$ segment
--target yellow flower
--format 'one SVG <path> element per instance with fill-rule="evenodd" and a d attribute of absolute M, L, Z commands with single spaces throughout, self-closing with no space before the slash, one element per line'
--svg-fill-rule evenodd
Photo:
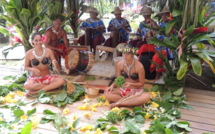
<path fill-rule="evenodd" d="M 5 120 L 1 117 L 0 116 L 0 121 L 4 121 Z"/>
<path fill-rule="evenodd" d="M 87 125 L 85 126 L 81 128 L 80 127 L 80 131 L 85 132 L 88 130 L 92 130 L 94 127 L 91 125 Z"/>
<path fill-rule="evenodd" d="M 143 130 L 142 134 L 146 134 Z"/>
<path fill-rule="evenodd" d="M 73 123 L 69 123 L 68 126 L 69 126 L 71 131 L 74 131 L 76 129 L 73 127 Z"/>
<path fill-rule="evenodd" d="M 88 129 L 84 134 L 92 134 Z"/>
<path fill-rule="evenodd" d="M 67 107 L 63 109 L 63 114 L 65 115 L 69 113 L 71 111 L 67 108 L 69 107 Z"/>
<path fill-rule="evenodd" d="M 92 104 L 91 107 L 98 107 L 99 105 L 99 103 L 94 103 L 96 104 Z"/>
<path fill-rule="evenodd" d="M 38 122 L 32 122 L 32 129 L 36 129 L 38 125 Z"/>
<path fill-rule="evenodd" d="M 151 116 L 151 114 L 147 113 L 146 112 L 145 119 L 149 119 Z"/>
<path fill-rule="evenodd" d="M 147 103 L 147 104 L 151 103 L 151 101 L 150 99 Z"/>
<path fill-rule="evenodd" d="M 157 96 L 156 92 L 149 92 L 151 98 L 153 98 Z"/>
<path fill-rule="evenodd" d="M 121 110 L 117 107 L 113 108 L 111 111 L 113 112 L 117 112 Z"/>
<path fill-rule="evenodd" d="M 87 113 L 86 113 L 83 115 L 87 118 L 90 118 L 91 117 L 91 113 L 89 112 Z"/>
<path fill-rule="evenodd" d="M 102 100 L 98 105 L 99 106 L 101 106 L 103 104 Z"/>
<path fill-rule="evenodd" d="M 103 95 L 98 98 L 105 99 L 106 99 L 104 95 Z"/>
<path fill-rule="evenodd" d="M 24 92 L 18 90 L 17 92 L 16 90 L 16 94 L 19 96 L 24 96 Z"/>
<path fill-rule="evenodd" d="M 70 119 L 75 120 L 79 117 L 76 115 L 72 115 L 72 118 Z"/>
<path fill-rule="evenodd" d="M 92 106 L 91 111 L 96 112 L 97 110 L 94 106 L 93 108 Z"/>
<path fill-rule="evenodd" d="M 154 102 L 151 103 L 152 107 L 156 108 L 159 107 L 159 104 L 158 104 Z"/>
<path fill-rule="evenodd" d="M 90 97 L 86 94 L 85 95 L 85 99 L 88 98 Z"/>
<path fill-rule="evenodd" d="M 27 120 L 28 116 L 27 115 L 23 115 L 19 118 L 23 121 Z"/>
<path fill-rule="evenodd" d="M 107 99 L 104 104 L 104 106 L 109 106 L 109 101 Z"/>
<path fill-rule="evenodd" d="M 12 129 L 17 129 L 17 123 L 13 124 L 11 126 Z"/>
<path fill-rule="evenodd" d="M 12 92 L 11 92 L 6 96 L 4 97 L 4 101 L 9 103 L 13 103 L 17 102 L 17 100 L 13 98 L 16 98 L 14 97 L 14 93 Z"/>
<path fill-rule="evenodd" d="M 155 114 L 154 117 L 154 119 L 157 119 L 158 118 Z"/>
<path fill-rule="evenodd" d="M 103 134 L 103 133 L 100 128 L 97 128 L 94 134 Z"/>

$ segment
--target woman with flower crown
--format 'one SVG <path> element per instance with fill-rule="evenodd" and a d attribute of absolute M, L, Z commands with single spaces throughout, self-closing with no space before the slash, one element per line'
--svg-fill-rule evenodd
<path fill-rule="evenodd" d="M 122 87 L 121 89 L 116 89 L 116 84 L 114 83 L 109 87 L 105 90 L 105 96 L 109 101 L 113 102 L 110 106 L 110 108 L 121 106 L 138 106 L 148 102 L 150 100 L 150 96 L 146 91 L 145 93 L 143 89 L 145 78 L 145 73 L 143 65 L 137 60 L 134 59 L 134 55 L 137 54 L 138 49 L 133 48 L 131 44 L 126 44 L 123 46 L 118 48 L 118 51 L 122 52 L 123 58 L 123 60 L 119 61 L 117 64 L 116 69 L 117 77 L 122 76 L 125 78 L 125 82 Z"/>
<path fill-rule="evenodd" d="M 42 35 L 39 33 L 34 33 L 31 38 L 34 48 L 33 48 L 26 53 L 25 60 L 25 70 L 30 71 L 31 75 L 26 82 L 25 81 L 24 88 L 28 91 L 26 95 L 28 96 L 32 95 L 36 95 L 40 90 L 49 91 L 57 88 L 61 86 L 65 83 L 65 80 L 63 78 L 51 75 L 48 67 L 52 62 L 54 69 L 60 70 L 60 68 L 57 61 L 56 60 L 52 50 L 48 48 L 43 47 L 42 44 L 43 44 Z"/>

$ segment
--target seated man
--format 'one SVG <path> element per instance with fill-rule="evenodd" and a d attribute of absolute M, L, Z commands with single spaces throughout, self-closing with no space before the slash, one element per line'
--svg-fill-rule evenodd
<path fill-rule="evenodd" d="M 51 18 L 53 22 L 53 26 L 46 30 L 45 33 L 45 34 L 47 38 L 45 44 L 46 47 L 49 48 L 54 51 L 56 60 L 60 63 L 60 57 L 61 55 L 65 60 L 65 69 L 67 70 L 69 69 L 68 62 L 68 54 L 69 52 L 72 48 L 69 47 L 69 43 L 66 32 L 62 27 L 61 29 L 61 25 L 64 18 L 62 15 L 52 15 Z M 64 43 L 60 43 L 60 41 L 62 38 Z M 58 65 L 62 66 L 60 64 Z"/>
<path fill-rule="evenodd" d="M 109 22 L 108 31 L 118 31 L 119 33 L 119 42 L 118 40 L 117 44 L 122 43 L 126 43 L 128 41 L 129 37 L 129 33 L 131 32 L 131 28 L 129 22 L 125 19 L 121 17 L 122 11 L 124 10 L 120 10 L 119 7 L 116 7 L 115 6 L 114 11 L 110 12 L 115 15 L 115 18 L 113 19 Z M 115 37 L 110 37 L 109 40 L 108 38 L 104 44 L 104 46 L 114 47 L 113 44 L 113 38 Z"/>
<path fill-rule="evenodd" d="M 132 39 L 129 43 L 133 45 L 133 47 L 140 48 L 143 44 L 147 44 L 146 40 L 148 33 L 148 32 L 152 31 L 148 28 L 144 27 L 144 23 L 146 25 L 152 26 L 150 27 L 156 28 L 158 27 L 155 21 L 151 19 L 151 14 L 153 14 L 154 13 L 150 7 L 144 6 L 141 11 L 140 14 L 141 15 L 143 15 L 144 19 L 144 21 L 140 22 L 139 27 L 136 33 L 137 38 L 133 40 Z"/>
<path fill-rule="evenodd" d="M 105 28 L 106 29 L 102 20 L 98 18 L 97 17 L 99 13 L 96 8 L 89 8 L 86 12 L 90 14 L 90 18 L 86 19 L 87 20 L 83 22 L 80 28 L 85 31 L 87 27 L 88 28 L 92 28 L 93 32 L 92 33 L 92 42 L 88 42 L 91 46 L 93 50 L 93 51 L 95 55 L 96 50 L 96 46 L 99 45 L 101 45 L 105 40 L 105 39 L 102 34 L 105 32 Z M 85 35 L 83 35 L 79 38 L 78 43 L 81 45 L 86 45 L 85 42 L 86 42 L 85 39 Z"/>

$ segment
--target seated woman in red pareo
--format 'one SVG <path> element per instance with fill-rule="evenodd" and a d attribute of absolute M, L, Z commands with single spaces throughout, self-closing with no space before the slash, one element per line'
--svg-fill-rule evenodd
<path fill-rule="evenodd" d="M 95 54 L 96 48 L 97 45 L 101 45 L 105 40 L 104 36 L 103 38 L 103 33 L 105 33 L 105 29 L 106 29 L 102 20 L 98 18 L 97 17 L 99 13 L 96 8 L 91 8 L 93 7 L 89 8 L 86 12 L 90 14 L 90 18 L 89 18 L 85 21 L 84 21 L 80 27 L 82 30 L 86 30 L 86 28 L 92 28 L 94 30 L 92 34 L 92 42 L 90 43 L 92 46 L 94 54 Z M 78 39 L 78 43 L 81 45 L 85 45 L 85 35 L 83 35 Z"/>
<path fill-rule="evenodd" d="M 150 29 L 145 27 L 144 25 L 148 25 L 154 28 L 157 28 L 158 27 L 155 21 L 151 19 L 151 14 L 153 14 L 154 13 L 150 7 L 146 6 L 144 6 L 141 11 L 140 14 L 141 16 L 142 14 L 144 18 L 144 22 L 143 20 L 139 25 L 139 27 L 136 33 L 136 37 L 137 35 L 136 39 L 130 41 L 130 42 L 128 43 L 133 45 L 133 47 L 140 48 L 143 44 L 147 44 L 146 37 L 147 39 L 148 32 L 150 32 Z"/>
<path fill-rule="evenodd" d="M 109 87 L 105 90 L 105 96 L 109 101 L 114 102 L 110 105 L 110 109 L 111 108 L 119 106 L 138 106 L 148 102 L 150 100 L 150 96 L 146 91 L 145 93 L 143 89 L 145 78 L 145 73 L 143 65 L 137 60 L 134 59 L 134 54 L 136 54 L 137 53 L 135 49 L 133 48 L 131 44 L 127 44 L 120 50 L 122 50 L 123 56 L 124 59 L 118 62 L 116 69 L 117 77 L 122 76 L 124 76 L 126 82 L 125 83 L 122 89 L 116 89 L 116 84 L 114 83 Z M 123 101 L 124 98 L 128 98 L 124 100 Z"/>
<path fill-rule="evenodd" d="M 30 50 L 26 53 L 25 60 L 25 70 L 30 71 L 31 73 L 31 75 L 25 83 L 24 86 L 25 89 L 28 90 L 27 95 L 26 93 L 27 96 L 32 95 L 36 95 L 40 90 L 49 91 L 57 88 L 61 86 L 65 83 L 65 80 L 63 78 L 51 75 L 48 67 L 51 63 L 55 66 L 55 70 L 57 67 L 59 71 L 60 68 L 56 60 L 53 52 L 51 49 L 42 47 L 43 42 L 42 41 L 42 35 L 39 33 L 34 33 L 32 36 L 32 43 L 34 46 L 34 48 Z"/>
<path fill-rule="evenodd" d="M 119 7 L 115 7 L 114 10 L 114 11 L 110 12 L 115 15 L 115 19 L 114 17 L 109 23 L 109 25 L 107 29 L 110 32 L 115 32 L 113 31 L 119 32 L 119 34 L 117 38 L 117 44 L 122 43 L 127 43 L 129 39 L 129 33 L 131 32 L 131 28 L 129 22 L 124 18 L 122 18 L 122 14 L 123 10 L 122 11 Z M 114 38 L 111 36 L 112 37 L 108 38 L 104 44 L 104 46 L 113 47 L 115 47 L 113 43 Z"/>

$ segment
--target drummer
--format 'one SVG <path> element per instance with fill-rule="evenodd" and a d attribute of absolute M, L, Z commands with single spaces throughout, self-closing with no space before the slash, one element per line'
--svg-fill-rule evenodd
<path fill-rule="evenodd" d="M 105 40 L 104 36 L 103 38 L 103 33 L 107 32 L 106 31 L 105 29 L 106 29 L 102 20 L 97 17 L 99 13 L 96 8 L 92 7 L 89 8 L 85 11 L 90 14 L 90 18 L 86 19 L 86 21 L 84 21 L 80 27 L 81 29 L 85 31 L 87 27 L 88 28 L 93 28 L 94 32 L 93 30 L 92 39 L 92 47 L 94 51 L 94 55 L 95 53 L 96 47 L 97 45 L 101 45 Z M 78 43 L 81 45 L 85 45 L 85 35 L 83 35 L 79 38 Z"/>
<path fill-rule="evenodd" d="M 144 19 L 144 21 L 140 22 L 139 27 L 136 33 L 136 39 L 132 40 L 131 38 L 131 42 L 130 40 L 129 44 L 132 44 L 133 47 L 140 48 L 143 44 L 147 44 L 147 38 L 151 38 L 147 36 L 150 34 L 148 34 L 150 31 L 150 29 L 145 27 L 144 25 L 148 25 L 154 28 L 158 28 L 157 23 L 152 19 L 151 18 L 151 14 L 153 14 L 154 13 L 150 7 L 146 6 L 145 6 L 141 9 L 140 14 L 141 15 L 143 15 Z"/>
<path fill-rule="evenodd" d="M 115 18 L 113 19 L 109 22 L 108 31 L 119 31 L 120 36 L 119 39 L 119 43 L 126 43 L 129 39 L 129 33 L 131 32 L 131 28 L 129 22 L 125 19 L 121 17 L 123 10 L 119 10 L 121 9 L 118 7 L 116 7 L 115 6 L 114 11 L 110 12 L 115 15 Z M 107 39 L 104 45 L 105 46 L 113 47 L 112 44 L 112 39 L 113 41 L 112 37 L 111 37 Z"/>

